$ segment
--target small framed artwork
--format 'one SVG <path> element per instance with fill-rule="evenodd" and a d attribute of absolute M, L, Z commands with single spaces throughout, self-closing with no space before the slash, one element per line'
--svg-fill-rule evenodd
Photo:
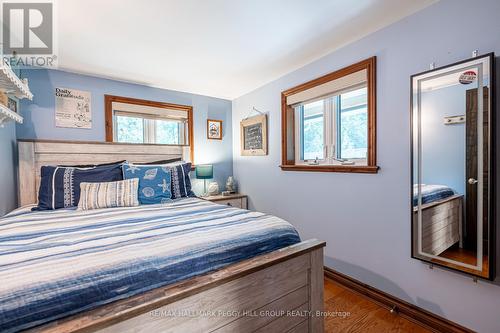
<path fill-rule="evenodd" d="M 207 119 L 207 138 L 210 139 L 218 140 L 222 140 L 222 120 L 217 120 Z"/>
<path fill-rule="evenodd" d="M 9 97 L 8 100 L 7 107 L 12 111 L 17 113 L 17 101 L 14 99 Z"/>
<path fill-rule="evenodd" d="M 258 156 L 267 155 L 267 116 L 264 114 L 245 119 L 240 122 L 240 131 L 241 151 L 241 155 L 246 156 Z"/>

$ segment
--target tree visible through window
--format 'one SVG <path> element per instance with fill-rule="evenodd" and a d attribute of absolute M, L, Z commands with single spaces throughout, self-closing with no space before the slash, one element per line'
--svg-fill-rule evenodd
<path fill-rule="evenodd" d="M 183 147 L 172 147 L 172 152 L 178 153 L 181 152 L 184 160 L 194 163 L 193 134 L 193 108 L 192 106 L 138 99 L 127 97 L 109 95 L 105 95 L 105 110 L 106 142 L 114 142 L 138 144 L 155 144 L 179 146 Z"/>
<path fill-rule="evenodd" d="M 180 128 L 184 124 L 179 121 L 156 119 L 144 118 L 140 117 L 115 115 L 116 138 L 117 142 L 132 143 L 145 143 L 168 144 L 181 144 L 181 133 Z"/>
<path fill-rule="evenodd" d="M 163 144 L 180 144 L 180 132 L 179 127 L 181 124 L 180 122 L 172 121 L 160 120 L 156 120 L 156 143 Z"/>
<path fill-rule="evenodd" d="M 376 158 L 376 56 L 366 59 L 282 91 L 281 96 L 281 163 L 280 168 L 284 171 L 300 171 L 371 173 L 377 173 L 379 169 Z"/>
<path fill-rule="evenodd" d="M 324 129 L 323 100 L 317 102 L 304 105 L 302 111 L 303 133 L 303 159 L 308 160 L 323 159 L 324 152 Z"/>
<path fill-rule="evenodd" d="M 300 159 L 305 161 L 318 159 L 323 160 L 330 159 L 342 161 L 352 159 L 367 159 L 368 135 L 367 88 L 361 88 L 300 105 L 295 108 L 299 116 Z"/>
<path fill-rule="evenodd" d="M 143 143 L 144 139 L 144 132 L 143 119 L 134 117 L 122 116 L 116 116 L 116 134 L 118 142 L 137 143 Z"/>
<path fill-rule="evenodd" d="M 362 159 L 367 157 L 368 137 L 368 125 L 367 100 L 367 89 L 365 88 L 356 90 L 340 95 L 340 150 L 337 156 L 342 159 Z"/>
<path fill-rule="evenodd" d="M 175 145 L 179 145 L 184 144 L 184 132 L 186 125 L 185 121 L 179 120 L 156 118 L 139 114 L 124 113 L 116 112 L 115 117 L 115 142 L 134 143 L 151 143 Z"/>

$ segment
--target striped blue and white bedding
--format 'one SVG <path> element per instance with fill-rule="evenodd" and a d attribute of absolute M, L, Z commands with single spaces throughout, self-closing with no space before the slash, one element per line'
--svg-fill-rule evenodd
<path fill-rule="evenodd" d="M 447 198 L 454 195 L 455 193 L 451 188 L 445 185 L 435 185 L 421 184 L 421 188 L 422 204 L 430 203 Z M 413 206 L 418 206 L 418 186 L 416 183 L 413 188 Z"/>
<path fill-rule="evenodd" d="M 167 204 L 79 211 L 72 209 L 32 212 L 27 209 L 15 211 L 0 220 L 0 332 L 14 332 L 41 324 L 184 279 L 205 273 L 248 258 L 300 242 L 297 231 L 284 220 L 268 215 L 216 204 L 196 198 L 184 198 Z"/>

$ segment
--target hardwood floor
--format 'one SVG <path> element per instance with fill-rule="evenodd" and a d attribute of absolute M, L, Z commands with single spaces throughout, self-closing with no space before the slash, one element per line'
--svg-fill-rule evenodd
<path fill-rule="evenodd" d="M 453 246 L 441 253 L 439 256 L 453 260 L 461 262 L 472 265 L 477 265 L 476 252 L 464 249 L 462 249 L 457 246 Z M 483 259 L 482 272 L 478 272 L 478 271 L 449 263 L 436 259 L 432 259 L 431 261 L 437 262 L 449 267 L 458 269 L 467 272 L 479 275 L 486 278 L 489 276 L 489 263 L 487 255 L 483 255 Z"/>
<path fill-rule="evenodd" d="M 325 277 L 325 288 L 324 293 L 325 311 L 332 313 L 330 316 L 325 317 L 325 332 L 347 332 L 351 333 L 360 332 L 367 332 L 382 333 L 386 332 L 397 333 L 401 332 L 422 333 L 426 333 L 430 331 L 408 320 L 397 315 L 392 314 L 386 309 L 375 303 L 367 298 L 356 293 Z"/>

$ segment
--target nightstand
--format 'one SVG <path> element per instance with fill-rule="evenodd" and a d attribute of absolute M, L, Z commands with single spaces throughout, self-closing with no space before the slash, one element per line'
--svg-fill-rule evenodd
<path fill-rule="evenodd" d="M 247 209 L 247 195 L 240 194 L 236 193 L 237 194 L 233 194 L 225 196 L 220 195 L 203 197 L 201 198 L 219 204 L 226 205 L 238 208 Z"/>

